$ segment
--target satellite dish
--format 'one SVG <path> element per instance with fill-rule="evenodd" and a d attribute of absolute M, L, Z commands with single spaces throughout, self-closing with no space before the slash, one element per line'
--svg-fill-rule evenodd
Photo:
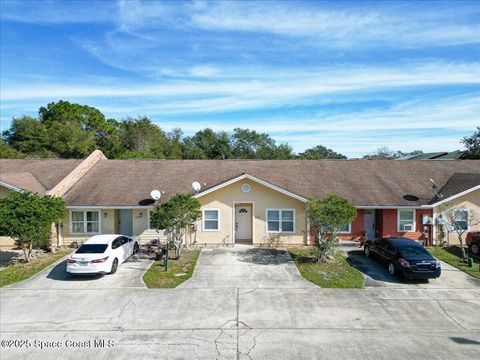
<path fill-rule="evenodd" d="M 192 187 L 195 191 L 196 192 L 200 191 L 201 189 L 201 184 L 198 182 L 196 181 L 192 183 Z"/>
<path fill-rule="evenodd" d="M 161 192 L 158 190 L 152 190 L 150 194 L 151 198 L 155 200 L 156 201 L 158 201 L 161 197 Z"/>

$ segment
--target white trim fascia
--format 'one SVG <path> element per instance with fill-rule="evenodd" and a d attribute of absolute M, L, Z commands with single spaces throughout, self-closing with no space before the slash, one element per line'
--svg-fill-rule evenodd
<path fill-rule="evenodd" d="M 0 186 L 2 186 L 11 190 L 17 191 L 18 192 L 22 192 L 25 190 L 16 187 L 12 185 L 0 181 Z"/>
<path fill-rule="evenodd" d="M 414 208 L 402 208 L 397 210 L 397 232 L 400 233 L 412 232 L 416 232 L 416 209 Z M 400 211 L 402 210 L 409 210 L 413 211 L 413 217 L 412 230 L 401 230 L 400 227 Z"/>
<path fill-rule="evenodd" d="M 268 234 L 295 234 L 296 232 L 296 209 L 292 208 L 266 208 L 265 211 L 265 232 Z M 283 231 L 283 229 L 281 229 L 282 225 L 282 214 L 281 216 L 282 211 L 292 211 L 293 213 L 293 231 Z M 268 211 L 278 211 L 279 213 L 279 231 L 269 231 L 268 228 Z"/>
<path fill-rule="evenodd" d="M 220 230 L 220 216 L 221 212 L 219 208 L 202 208 L 202 231 L 205 232 L 219 232 Z M 217 229 L 206 229 L 205 226 L 205 211 L 217 211 Z"/>
<path fill-rule="evenodd" d="M 199 198 L 210 193 L 227 186 L 244 179 L 247 179 L 258 183 L 262 185 L 277 191 L 285 195 L 289 196 L 298 200 L 305 203 L 307 202 L 307 199 L 295 194 L 262 180 L 247 174 L 243 174 L 235 178 L 227 181 L 226 181 L 204 191 L 194 195 L 193 198 Z"/>
<path fill-rule="evenodd" d="M 480 185 L 477 185 L 469 189 L 463 191 L 459 193 L 446 198 L 442 200 L 437 202 L 430 205 L 431 207 L 435 207 L 443 204 L 450 201 L 467 194 L 476 190 L 478 190 L 480 189 Z"/>

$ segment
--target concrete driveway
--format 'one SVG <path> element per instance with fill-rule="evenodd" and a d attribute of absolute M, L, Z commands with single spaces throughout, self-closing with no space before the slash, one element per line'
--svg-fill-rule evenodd
<path fill-rule="evenodd" d="M 66 272 L 66 260 L 68 256 L 60 261 L 25 281 L 10 285 L 11 288 L 26 289 L 89 289 L 103 289 L 126 288 L 147 288 L 142 279 L 143 275 L 154 261 L 147 256 L 135 255 L 130 257 L 127 261 L 119 265 L 117 272 L 111 275 L 71 275 Z"/>
<path fill-rule="evenodd" d="M 480 346 L 480 289 L 438 289 L 410 288 L 324 289 L 306 285 L 289 266 L 291 262 L 282 251 L 250 251 L 246 248 L 225 251 L 221 249 L 202 252 L 195 276 L 183 286 L 175 289 L 146 289 L 142 287 L 64 288 L 31 286 L 37 279 L 28 280 L 21 286 L 0 289 L 0 335 L 2 360 L 17 359 L 132 359 L 300 359 L 414 359 L 419 357 L 431 359 L 477 359 Z M 290 287 L 283 287 L 280 281 L 284 275 Z M 257 282 L 251 274 L 252 269 L 262 279 Z M 280 276 L 275 276 L 269 269 L 278 269 Z M 213 268 L 220 272 L 216 277 Z"/>
<path fill-rule="evenodd" d="M 186 288 L 294 288 L 317 287 L 306 280 L 301 276 L 288 251 L 270 248 L 258 248 L 242 245 L 238 245 L 234 247 L 207 249 L 202 249 L 192 278 L 179 287 Z"/>
<path fill-rule="evenodd" d="M 403 280 L 396 276 L 393 277 L 389 275 L 387 269 L 377 261 L 371 257 L 367 258 L 363 253 L 363 250 L 356 247 L 344 249 L 343 250 L 347 254 L 350 264 L 362 273 L 365 277 L 365 287 L 383 287 L 406 288 L 430 288 L 453 289 L 476 288 L 480 288 L 480 280 L 476 279 L 460 270 L 440 260 L 442 273 L 438 279 L 420 280 Z"/>

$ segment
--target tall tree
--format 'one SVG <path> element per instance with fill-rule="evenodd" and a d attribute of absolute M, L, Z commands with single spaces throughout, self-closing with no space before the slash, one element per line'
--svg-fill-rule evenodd
<path fill-rule="evenodd" d="M 344 155 L 343 155 L 321 145 L 318 145 L 314 147 L 306 150 L 305 151 L 298 154 L 298 158 L 301 159 L 311 160 L 330 159 L 344 159 L 348 158 Z"/>
<path fill-rule="evenodd" d="M 254 130 L 235 128 L 231 137 L 232 157 L 242 159 L 285 159 L 292 158 L 293 155 L 291 147 L 285 144 L 277 146 L 275 140 L 265 133 L 259 133 Z"/>
<path fill-rule="evenodd" d="M 231 152 L 228 133 L 224 132 L 215 133 L 212 129 L 206 127 L 206 129 L 199 131 L 191 137 L 186 137 L 183 141 L 183 157 L 186 159 L 225 159 L 230 157 Z"/>
<path fill-rule="evenodd" d="M 480 127 L 477 127 L 475 133 L 470 136 L 464 137 L 461 141 L 464 145 L 466 149 L 462 157 L 464 159 L 480 159 Z"/>
<path fill-rule="evenodd" d="M 129 158 L 158 158 L 162 159 L 166 157 L 166 153 L 168 146 L 168 140 L 166 134 L 157 125 L 153 124 L 149 118 L 145 117 L 140 117 L 136 119 L 128 118 L 120 123 L 120 140 L 126 151 L 122 155 L 122 157 Z"/>

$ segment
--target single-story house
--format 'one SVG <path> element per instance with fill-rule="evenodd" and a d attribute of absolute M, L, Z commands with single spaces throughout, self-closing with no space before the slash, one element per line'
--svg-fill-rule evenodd
<path fill-rule="evenodd" d="M 364 231 L 369 238 L 380 236 L 405 236 L 415 239 L 423 239 L 429 243 L 437 241 L 437 227 L 438 209 L 451 201 L 462 204 L 467 211 L 461 216 L 469 216 L 480 209 L 480 160 L 425 160 L 417 161 L 365 160 L 110 160 L 97 150 L 83 160 L 41 159 L 0 159 L 0 197 L 11 191 L 27 190 L 44 195 L 60 196 L 66 201 L 68 213 L 64 220 L 56 225 L 56 243 L 60 246 L 83 241 L 94 234 L 117 233 L 138 237 L 142 243 L 160 235 L 150 226 L 150 212 L 155 205 L 150 196 L 151 190 L 159 190 L 162 194 L 160 202 L 166 201 L 177 193 L 188 193 L 199 200 L 202 206 L 202 219 L 192 227 L 185 240 L 187 244 L 209 245 L 242 243 L 263 244 L 307 245 L 312 243 L 309 224 L 305 211 L 305 204 L 309 197 L 322 197 L 330 193 L 335 193 L 350 200 L 357 208 L 358 214 L 351 224 L 346 224 L 340 236 L 345 239 L 358 240 Z M 12 246 L 12 239 L 0 238 L 2 247 Z M 431 178 L 439 186 L 439 197 L 433 192 Z M 201 187 L 197 192 L 191 187 L 197 181 Z"/>

